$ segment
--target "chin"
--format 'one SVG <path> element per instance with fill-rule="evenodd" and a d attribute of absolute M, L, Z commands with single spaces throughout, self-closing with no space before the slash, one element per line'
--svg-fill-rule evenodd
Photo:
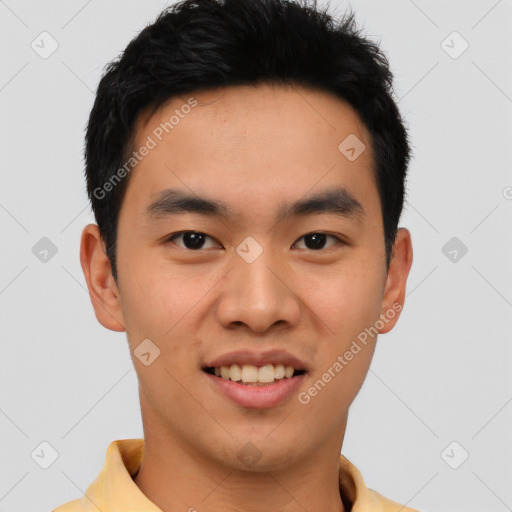
<path fill-rule="evenodd" d="M 268 433 L 273 429 L 269 429 L 260 434 L 252 432 L 252 435 L 242 436 L 238 436 L 233 439 L 231 445 L 228 458 L 223 458 L 223 462 L 230 460 L 229 465 L 233 468 L 242 471 L 247 471 L 257 473 L 278 471 L 287 467 L 304 454 L 297 450 L 297 446 L 304 446 L 300 439 L 296 439 L 292 437 L 283 430 L 280 438 L 275 435 L 275 432 L 270 435 L 275 437 L 271 440 Z"/>

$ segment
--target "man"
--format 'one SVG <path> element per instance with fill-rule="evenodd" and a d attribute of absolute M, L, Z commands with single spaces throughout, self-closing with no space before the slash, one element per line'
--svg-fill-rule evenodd
<path fill-rule="evenodd" d="M 81 262 L 98 322 L 110 330 L 126 332 L 137 377 L 145 439 L 115 440 L 108 450 L 104 469 L 82 497 L 54 510 L 58 512 L 85 511 L 301 511 L 358 512 L 411 510 L 366 487 L 361 473 L 341 453 L 349 409 L 367 374 L 379 333 L 387 333 L 396 323 L 404 303 L 406 283 L 412 260 L 411 233 L 398 225 L 403 203 L 409 147 L 405 128 L 391 94 L 392 75 L 379 47 L 358 35 L 352 14 L 337 22 L 316 6 L 276 0 L 187 0 L 167 9 L 129 44 L 121 58 L 110 64 L 100 83 L 86 133 L 86 174 L 88 191 L 97 222 L 84 228 L 81 243 Z"/>

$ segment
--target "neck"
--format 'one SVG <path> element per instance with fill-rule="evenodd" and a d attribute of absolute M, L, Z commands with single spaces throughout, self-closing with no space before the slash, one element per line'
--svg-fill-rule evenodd
<path fill-rule="evenodd" d="M 145 446 L 142 462 L 134 481 L 143 493 L 158 507 L 164 511 L 179 510 L 195 512 L 207 509 L 211 512 L 230 511 L 259 512 L 263 510 L 277 510 L 285 512 L 303 512 L 307 510 L 322 510 L 328 512 L 344 512 L 351 507 L 342 501 L 339 489 L 339 456 L 346 426 L 346 417 L 340 431 L 307 454 L 291 453 L 281 459 L 274 459 L 271 467 L 256 471 L 257 464 L 253 469 L 242 470 L 207 454 L 196 446 L 191 445 L 170 428 L 157 420 L 157 416 L 150 408 L 141 404 L 143 415 Z"/>

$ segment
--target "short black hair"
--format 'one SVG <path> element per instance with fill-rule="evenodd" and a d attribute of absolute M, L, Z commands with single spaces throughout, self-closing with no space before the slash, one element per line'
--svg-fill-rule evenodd
<path fill-rule="evenodd" d="M 175 96 L 213 88 L 265 83 L 301 86 L 329 92 L 348 103 L 356 110 L 370 134 L 375 176 L 380 199 L 384 230 L 386 265 L 388 269 L 404 201 L 406 174 L 410 156 L 408 137 L 403 120 L 393 99 L 393 77 L 386 57 L 377 44 L 362 36 L 351 10 L 337 21 L 328 12 L 328 6 L 320 9 L 316 2 L 281 0 L 183 0 L 164 9 L 153 23 L 145 27 L 128 45 L 122 54 L 108 64 L 98 86 L 96 97 L 87 125 L 85 141 L 85 169 L 88 195 L 110 262 L 113 276 L 117 282 L 116 247 L 118 217 L 129 176 L 113 182 L 122 166 L 130 159 L 137 117 L 143 109 L 152 108 L 153 113 L 168 100 Z"/>

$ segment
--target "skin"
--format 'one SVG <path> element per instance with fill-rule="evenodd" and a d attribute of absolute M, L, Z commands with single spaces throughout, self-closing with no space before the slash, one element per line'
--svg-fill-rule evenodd
<path fill-rule="evenodd" d="M 117 249 L 118 283 L 114 281 L 97 225 L 85 226 L 81 242 L 81 262 L 98 322 L 110 330 L 126 332 L 137 375 L 146 446 L 142 464 L 134 483 L 162 510 L 255 511 L 347 510 L 339 494 L 339 460 L 349 409 L 368 372 L 378 335 L 368 339 L 367 345 L 305 406 L 294 395 L 281 406 L 263 409 L 241 408 L 213 389 L 200 368 L 211 359 L 240 348 L 262 351 L 271 348 L 284 348 L 308 364 L 309 371 L 299 391 L 306 391 L 344 353 L 363 330 L 374 324 L 396 305 L 404 305 L 406 282 L 412 262 L 410 231 L 399 228 L 389 272 L 385 266 L 384 237 L 380 201 L 375 183 L 369 133 L 356 113 L 347 103 L 326 92 L 280 85 L 263 84 L 203 91 L 192 95 L 200 102 L 132 171 L 120 212 Z M 364 206 L 364 220 L 320 214 L 274 222 L 278 206 L 334 186 L 343 186 Z M 169 186 L 225 202 L 237 213 L 234 222 L 188 213 L 155 220 L 145 215 L 145 208 Z M 140 147 L 151 133 L 187 101 L 191 95 L 173 98 L 152 116 L 146 111 L 137 119 L 135 147 Z M 351 132 L 364 142 L 366 150 L 352 163 L 337 148 Z M 261 245 L 263 253 L 249 265 L 234 250 L 249 235 Z M 160 347 L 160 356 L 147 367 L 132 352 L 147 338 Z M 187 229 L 207 234 L 204 249 L 189 249 L 181 236 L 168 241 L 169 236 Z M 236 454 L 250 441 L 261 453 L 256 465 L 248 468 Z M 332 233 L 346 243 L 327 237 L 324 249 L 312 250 L 303 236 L 320 232 Z M 394 328 L 399 312 L 377 331 L 382 334 Z"/>

